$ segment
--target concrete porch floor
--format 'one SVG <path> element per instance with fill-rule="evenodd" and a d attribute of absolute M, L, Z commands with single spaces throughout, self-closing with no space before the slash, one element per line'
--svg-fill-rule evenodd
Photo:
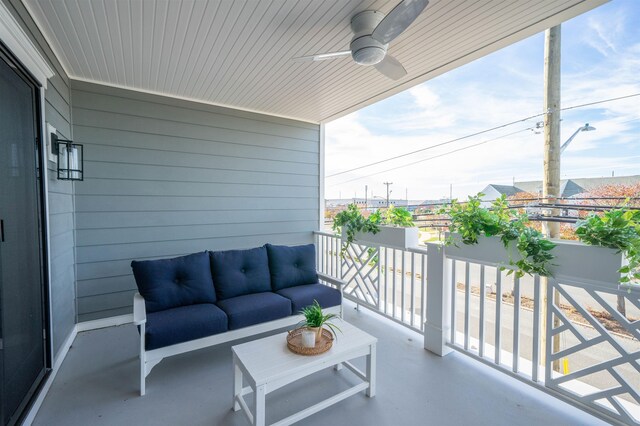
<path fill-rule="evenodd" d="M 605 423 L 542 392 L 457 353 L 441 358 L 423 349 L 421 336 L 366 310 L 355 311 L 352 304 L 345 303 L 345 319 L 378 338 L 378 372 L 377 395 L 370 400 L 362 392 L 300 422 L 306 425 L 468 425 L 596 425 Z M 34 421 L 33 425 L 249 425 L 243 413 L 231 411 L 232 388 L 231 346 L 239 341 L 165 359 L 147 377 L 147 396 L 138 396 L 137 332 L 133 324 L 79 333 Z M 327 369 L 278 390 L 267 397 L 267 423 L 272 423 L 333 394 L 342 391 L 357 381 L 356 377 L 344 369 L 339 372 Z M 356 362 L 361 368 L 364 362 Z"/>

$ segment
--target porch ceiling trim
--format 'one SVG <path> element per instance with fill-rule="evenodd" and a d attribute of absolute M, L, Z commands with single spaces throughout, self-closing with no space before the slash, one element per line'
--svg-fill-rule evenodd
<path fill-rule="evenodd" d="M 54 73 L 33 43 L 4 4 L 0 0 L 0 39 L 37 80 L 43 88 L 47 88 L 47 80 L 52 77 Z"/>

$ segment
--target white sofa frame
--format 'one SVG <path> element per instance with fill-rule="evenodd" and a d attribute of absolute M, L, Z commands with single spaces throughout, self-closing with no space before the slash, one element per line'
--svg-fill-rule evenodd
<path fill-rule="evenodd" d="M 140 396 L 146 395 L 146 378 L 154 367 L 164 358 L 192 351 L 247 337 L 292 326 L 300 322 L 302 315 L 295 315 L 235 330 L 228 331 L 214 335 L 147 351 L 145 347 L 146 308 L 144 298 L 137 292 L 133 300 L 133 314 L 134 324 L 139 327 L 140 337 L 139 357 L 140 361 Z M 345 281 L 321 273 L 317 273 L 320 282 L 337 288 L 342 294 Z M 342 317 L 342 305 L 328 308 L 324 311 L 333 313 Z"/>

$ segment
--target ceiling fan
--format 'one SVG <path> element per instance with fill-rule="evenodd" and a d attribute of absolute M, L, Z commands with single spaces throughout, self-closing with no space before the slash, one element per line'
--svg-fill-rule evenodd
<path fill-rule="evenodd" d="M 350 55 L 357 64 L 365 66 L 373 66 L 381 73 L 390 79 L 397 80 L 405 76 L 407 72 L 400 62 L 392 56 L 387 54 L 388 45 L 392 41 L 409 27 L 428 5 L 429 0 L 403 0 L 392 9 L 386 16 L 378 11 L 367 10 L 360 12 L 352 17 L 350 25 L 354 35 L 350 43 L 350 50 L 328 53 L 324 53 L 296 58 L 293 60 L 300 61 L 319 61 L 345 57 Z"/>

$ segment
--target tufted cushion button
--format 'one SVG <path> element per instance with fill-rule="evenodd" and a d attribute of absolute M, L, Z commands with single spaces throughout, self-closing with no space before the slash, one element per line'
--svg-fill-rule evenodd
<path fill-rule="evenodd" d="M 294 263 L 294 265 L 293 266 L 297 268 L 298 267 L 298 263 Z"/>
<path fill-rule="evenodd" d="M 243 273 L 245 273 L 246 272 L 244 268 L 242 268 L 241 271 Z"/>

